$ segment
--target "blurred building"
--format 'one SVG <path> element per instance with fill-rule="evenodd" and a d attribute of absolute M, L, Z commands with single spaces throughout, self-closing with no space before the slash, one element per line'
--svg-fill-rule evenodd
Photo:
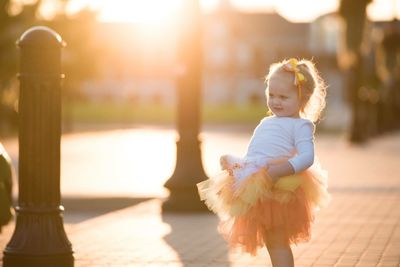
<path fill-rule="evenodd" d="M 343 129 L 348 125 L 350 114 L 347 103 L 343 77 L 338 67 L 337 53 L 341 48 L 341 21 L 335 13 L 323 15 L 310 23 L 292 23 L 275 13 L 244 13 L 234 9 L 229 5 L 229 1 L 221 1 L 220 7 L 212 13 L 205 15 L 202 35 L 204 41 L 203 104 L 232 104 L 265 103 L 265 76 L 271 63 L 292 57 L 313 59 L 328 85 L 328 103 L 322 123 L 332 128 Z M 176 91 L 175 79 L 180 70 L 176 59 L 177 43 L 179 39 L 179 24 L 166 22 L 162 29 L 140 27 L 140 25 L 113 23 L 100 23 L 93 35 L 101 50 L 99 54 L 100 72 L 98 78 L 84 82 L 81 89 L 88 98 L 95 100 L 130 101 L 134 103 L 160 103 L 173 105 L 175 103 Z M 377 37 L 387 26 L 388 22 L 372 22 L 369 26 L 374 36 L 367 36 L 372 46 L 380 42 Z"/>
<path fill-rule="evenodd" d="M 265 103 L 265 76 L 271 63 L 290 57 L 305 58 L 312 58 L 329 86 L 328 91 L 328 102 L 323 123 L 333 128 L 344 128 L 351 116 L 344 101 L 343 78 L 337 66 L 337 52 L 340 41 L 340 21 L 335 14 L 324 15 L 309 23 L 292 23 L 275 13 L 242 13 L 223 2 L 215 12 L 205 15 L 203 31 L 204 49 L 204 73 L 203 102 L 207 104 L 234 104 L 239 105 L 251 103 Z M 102 100 L 129 101 L 140 103 L 155 103 L 174 104 L 176 95 L 175 78 L 179 71 L 176 61 L 176 54 L 178 34 L 173 25 L 163 31 L 135 27 L 130 24 L 100 24 L 94 37 L 104 44 L 101 60 L 102 69 L 99 80 L 83 82 L 82 90 L 92 99 Z"/>
<path fill-rule="evenodd" d="M 232 9 L 228 6 L 222 6 L 215 12 L 205 18 L 204 33 L 205 61 L 205 85 L 204 89 L 205 101 L 213 103 L 228 102 L 237 104 L 264 100 L 264 78 L 267 73 L 270 64 L 286 57 L 295 56 L 307 56 L 309 35 L 309 25 L 304 23 L 291 23 L 275 13 L 243 13 Z"/>
<path fill-rule="evenodd" d="M 226 5 L 222 5 L 219 9 L 204 17 L 203 37 L 204 43 L 204 103 L 232 103 L 241 104 L 252 102 L 264 101 L 264 78 L 271 63 L 291 56 L 304 57 L 309 57 L 310 24 L 304 23 L 291 23 L 277 14 L 255 13 L 243 13 L 233 9 Z M 82 85 L 83 92 L 92 99 L 103 100 L 152 102 L 175 103 L 175 85 L 174 78 L 178 71 L 175 56 L 178 36 L 173 30 L 157 31 L 135 27 L 131 24 L 111 23 L 104 23 L 99 25 L 98 30 L 94 33 L 94 37 L 102 46 L 99 78 L 91 81 L 85 81 Z"/>

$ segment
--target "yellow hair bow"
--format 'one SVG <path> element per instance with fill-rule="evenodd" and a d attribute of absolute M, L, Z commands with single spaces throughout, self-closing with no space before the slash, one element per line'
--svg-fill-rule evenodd
<path fill-rule="evenodd" d="M 285 71 L 292 72 L 294 73 L 294 84 L 298 89 L 299 100 L 300 98 L 301 100 L 301 85 L 307 81 L 305 77 L 301 72 L 298 66 L 298 62 L 297 59 L 293 58 L 290 58 L 287 63 L 283 66 Z"/>

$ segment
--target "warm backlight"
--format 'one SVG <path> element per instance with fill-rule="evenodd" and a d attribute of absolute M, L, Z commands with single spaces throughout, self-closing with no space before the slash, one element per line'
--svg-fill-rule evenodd
<path fill-rule="evenodd" d="M 111 22 L 130 22 L 142 24 L 159 24 L 172 19 L 178 10 L 179 9 L 181 0 L 166 0 L 162 1 L 156 0 L 115 0 L 111 1 L 107 0 L 99 0 L 95 3 L 100 7 L 99 12 L 99 20 Z"/>
<path fill-rule="evenodd" d="M 129 22 L 147 25 L 159 25 L 175 19 L 178 15 L 183 1 L 190 1 L 188 0 L 70 0 L 68 7 L 69 13 L 73 13 L 85 7 L 88 7 L 99 11 L 99 21 L 110 22 Z M 310 0 L 230 0 L 199 0 L 202 8 L 205 12 L 214 10 L 220 4 L 224 5 L 228 2 L 235 8 L 247 12 L 271 12 L 275 11 L 290 21 L 297 22 L 309 22 L 321 15 L 331 12 L 335 12 L 339 5 L 339 0 L 324 0 L 322 1 Z M 390 20 L 400 16 L 400 0 L 374 0 L 368 7 L 368 15 L 371 20 Z"/>

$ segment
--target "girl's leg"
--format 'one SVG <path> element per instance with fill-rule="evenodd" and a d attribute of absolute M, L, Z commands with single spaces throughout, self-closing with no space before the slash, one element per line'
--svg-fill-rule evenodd
<path fill-rule="evenodd" d="M 294 261 L 292 251 L 287 237 L 284 230 L 280 228 L 275 228 L 277 229 L 268 230 L 264 238 L 265 243 L 269 253 L 273 267 L 294 267 Z"/>
<path fill-rule="evenodd" d="M 294 261 L 292 253 L 290 246 L 286 247 L 275 248 L 267 247 L 271 260 L 273 267 L 294 267 Z"/>

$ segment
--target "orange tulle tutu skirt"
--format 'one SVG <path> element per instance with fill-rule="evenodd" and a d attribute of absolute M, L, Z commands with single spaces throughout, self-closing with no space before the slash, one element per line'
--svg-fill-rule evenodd
<path fill-rule="evenodd" d="M 283 230 L 288 242 L 292 244 L 309 241 L 311 236 L 311 227 L 315 211 L 329 203 L 330 197 L 327 191 L 326 179 L 327 174 L 318 167 L 314 166 L 307 170 L 298 174 L 280 178 L 277 182 L 273 183 L 268 176 L 267 170 L 263 168 L 247 177 L 239 186 L 235 185 L 234 177 L 227 171 L 223 171 L 218 175 L 197 184 L 200 197 L 210 210 L 218 214 L 220 218 L 219 231 L 228 242 L 231 247 L 240 247 L 244 251 L 256 256 L 258 248 L 263 247 L 269 230 L 276 229 Z"/>

